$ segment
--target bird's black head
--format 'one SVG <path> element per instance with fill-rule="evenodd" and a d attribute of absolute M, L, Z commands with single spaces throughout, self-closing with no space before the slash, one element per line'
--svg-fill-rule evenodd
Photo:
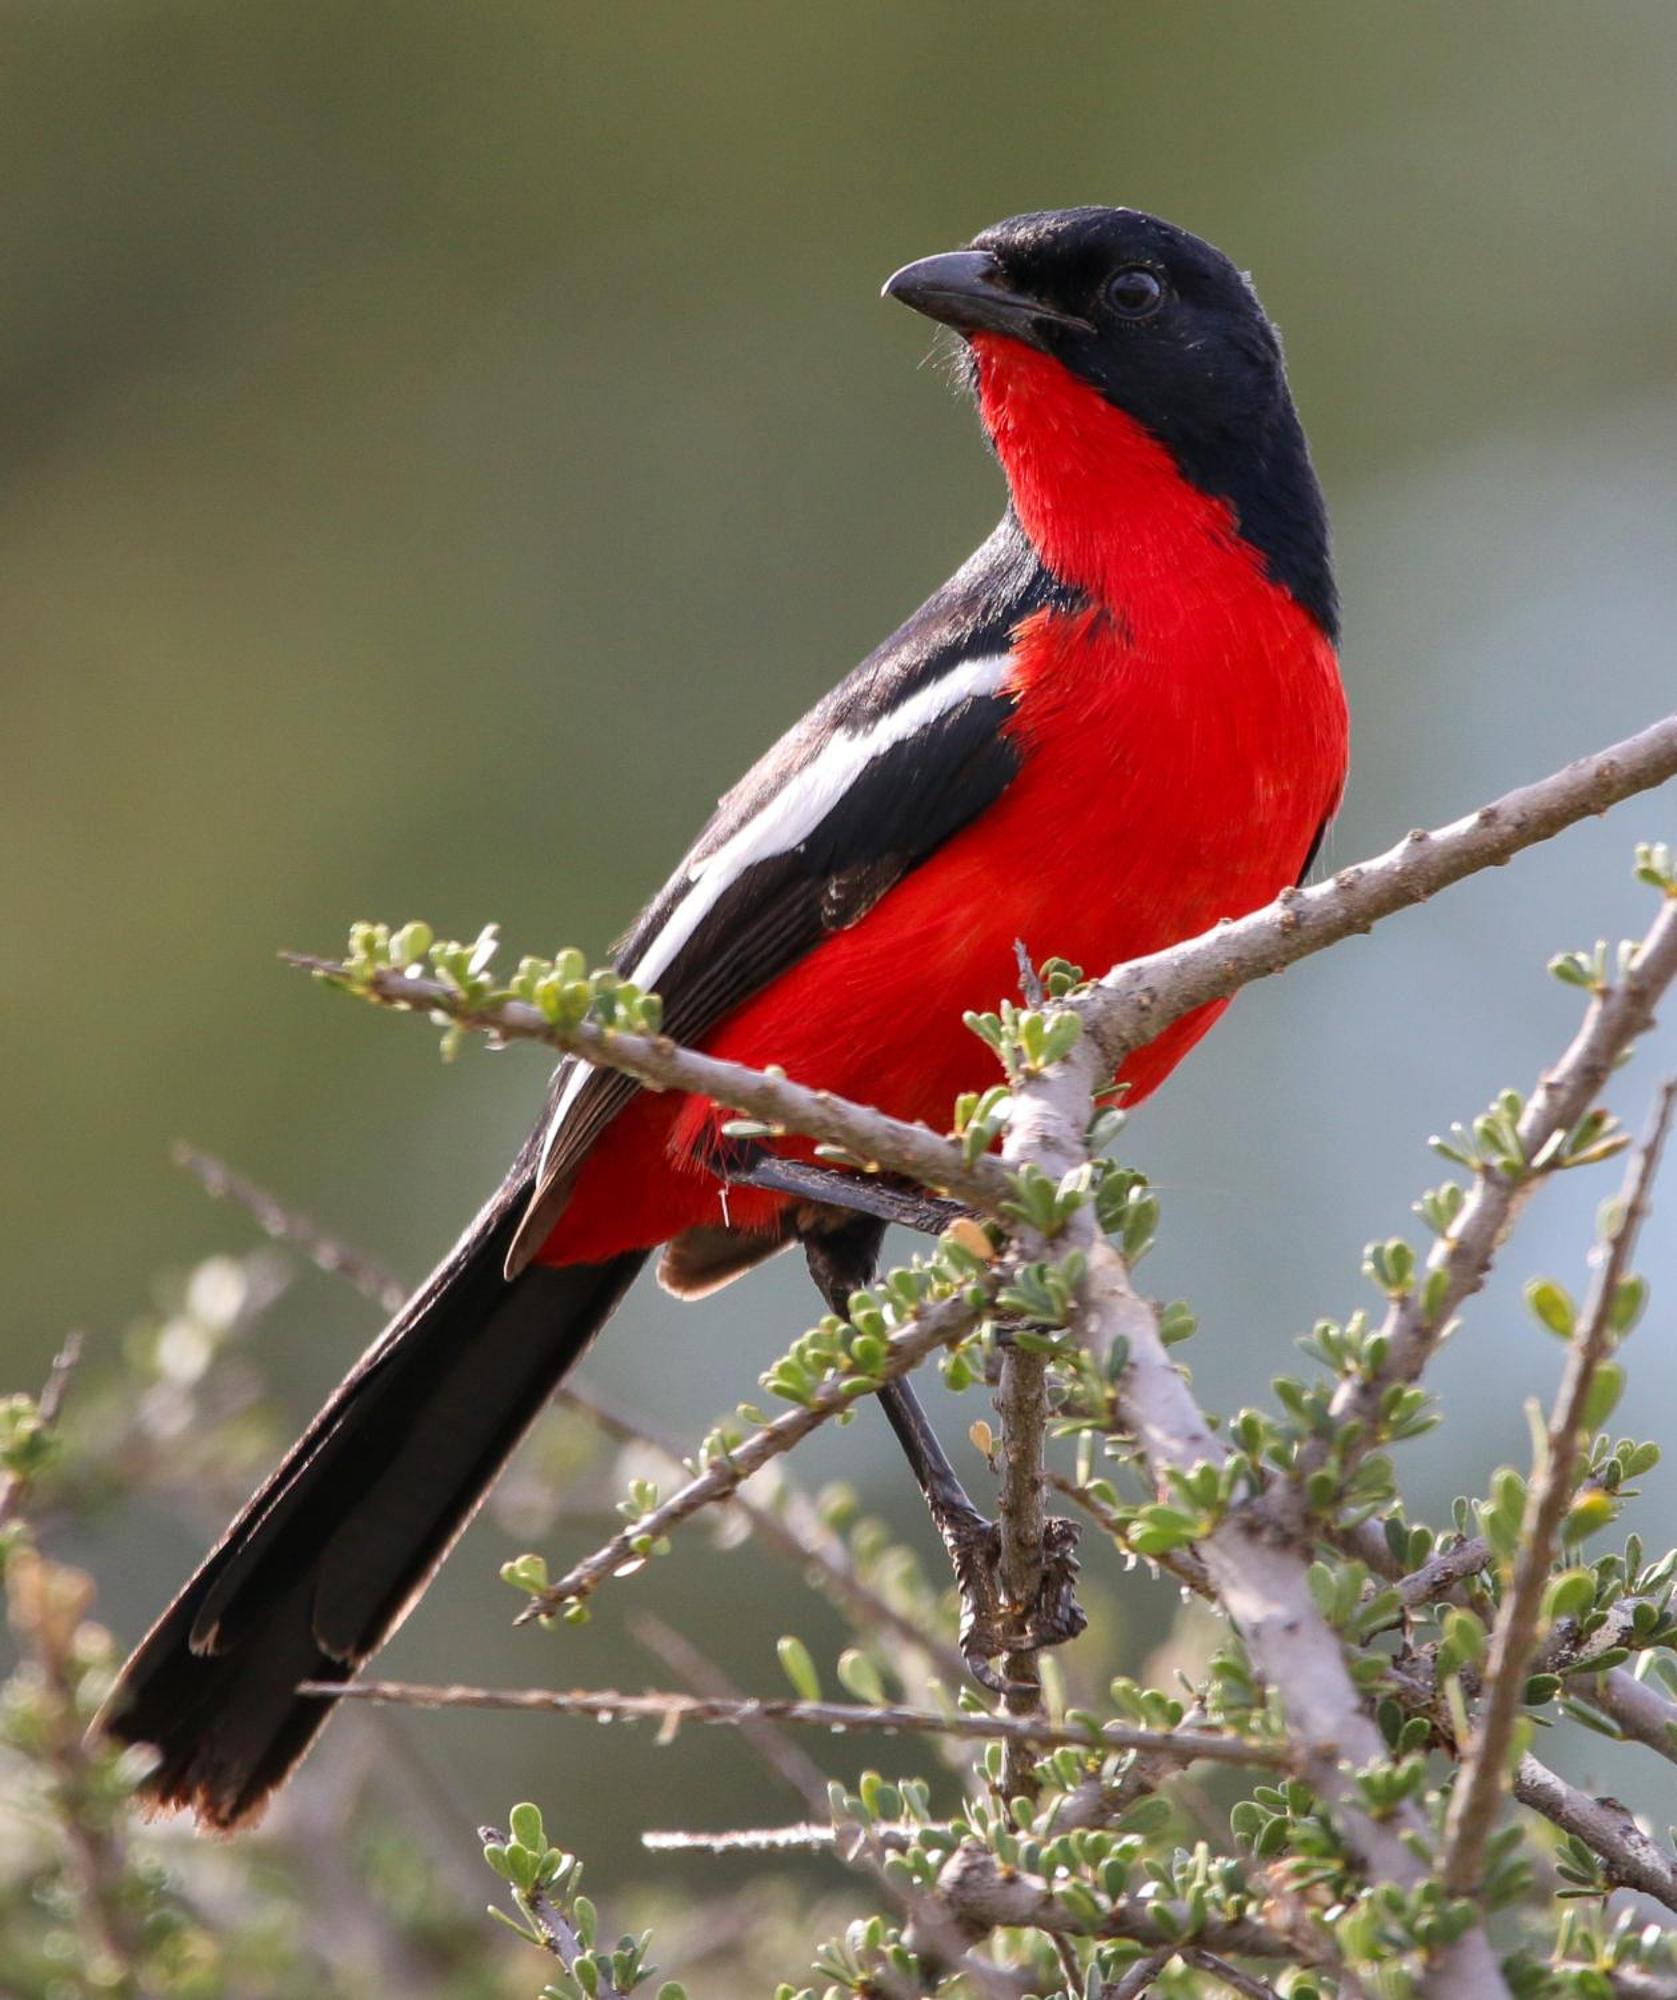
<path fill-rule="evenodd" d="M 1325 511 L 1289 390 L 1278 336 L 1245 276 L 1215 246 L 1154 216 L 1124 208 L 1082 207 L 1020 215 L 983 230 L 968 248 L 908 264 L 888 281 L 884 292 L 966 337 L 998 334 L 1049 356 L 1163 444 L 1189 482 L 1230 504 L 1241 533 L 1262 555 L 1271 573 L 1332 633 L 1338 624 Z"/>

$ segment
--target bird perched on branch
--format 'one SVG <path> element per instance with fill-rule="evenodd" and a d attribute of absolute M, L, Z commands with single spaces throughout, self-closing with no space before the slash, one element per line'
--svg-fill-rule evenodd
<path fill-rule="evenodd" d="M 953 331 L 1010 495 L 1000 526 L 946 584 L 777 743 L 728 795 L 620 951 L 622 973 L 661 996 L 671 1036 L 943 1129 L 958 1091 L 986 1079 L 962 1012 L 990 1007 L 1016 983 L 1015 940 L 1100 970 L 1261 906 L 1305 873 L 1341 794 L 1348 752 L 1326 517 L 1272 327 L 1245 277 L 1211 245 L 1148 214 L 1093 206 L 1017 217 L 896 273 L 885 293 Z M 409 1610 L 542 1403 L 612 1313 L 650 1252 L 668 1289 L 697 1297 L 798 1240 L 831 1297 L 869 1275 L 882 1224 L 776 1183 L 776 1156 L 725 1136 L 719 1107 L 567 1060 L 531 1139 L 461 1241 L 353 1370 L 124 1668 L 103 1727 L 158 1749 L 150 1795 L 222 1829 L 251 1818 L 301 1757 L 331 1708 L 298 1683 L 348 1680 Z M 883 1397 L 953 1547 L 965 1531 L 938 1451 L 904 1384 Z M 1129 1104 L 1154 1090 L 1219 1014 L 1220 1002 L 1175 1022 L 1124 1065 Z"/>

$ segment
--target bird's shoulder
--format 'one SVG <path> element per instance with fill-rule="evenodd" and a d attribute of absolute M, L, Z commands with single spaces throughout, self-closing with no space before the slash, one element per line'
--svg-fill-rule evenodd
<path fill-rule="evenodd" d="M 878 751 L 934 728 L 942 714 L 975 694 L 1004 691 L 1012 633 L 1025 618 L 1045 610 L 1083 609 L 1085 598 L 1046 569 L 1009 508 L 997 527 L 946 582 L 778 739 L 722 797 L 670 880 L 618 946 L 619 964 L 630 966 L 658 927 L 665 904 L 774 803 L 796 787 L 843 742 L 852 780 L 873 760 L 857 752 Z M 995 662 L 995 672 L 979 671 L 979 663 Z"/>

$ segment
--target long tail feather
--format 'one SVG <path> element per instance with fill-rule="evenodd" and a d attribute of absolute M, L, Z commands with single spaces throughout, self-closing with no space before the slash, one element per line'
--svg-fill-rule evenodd
<path fill-rule="evenodd" d="M 528 1267 L 509 1282 L 502 1269 L 521 1205 L 504 1190 L 482 1213 L 453 1253 L 364 1356 L 130 1658 L 96 1726 L 121 1739 L 155 1746 L 160 1758 L 147 1789 L 158 1806 L 191 1808 L 206 1825 L 226 1830 L 258 1813 L 328 1719 L 332 1703 L 294 1693 L 301 1680 L 348 1680 L 399 1624 L 470 1519 L 505 1461 L 552 1391 L 617 1305 L 644 1259 L 636 1253 L 596 1266 Z"/>

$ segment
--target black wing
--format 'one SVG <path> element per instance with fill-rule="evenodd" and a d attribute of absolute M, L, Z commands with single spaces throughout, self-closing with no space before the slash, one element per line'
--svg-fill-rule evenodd
<path fill-rule="evenodd" d="M 858 921 L 892 886 L 1000 796 L 1018 769 L 1018 751 L 1001 727 L 1013 711 L 1007 684 L 1011 635 L 1023 619 L 1046 608 L 1072 609 L 1082 601 L 1045 570 L 1010 513 L 964 567 L 905 624 L 810 712 L 726 795 L 695 845 L 615 955 L 619 971 L 661 994 L 666 1032 L 691 1044 L 832 933 Z M 566 1060 L 555 1073 L 531 1201 L 507 1259 L 509 1272 L 528 1262 L 557 1221 L 575 1171 L 599 1134 L 639 1087 L 629 1077 Z"/>

